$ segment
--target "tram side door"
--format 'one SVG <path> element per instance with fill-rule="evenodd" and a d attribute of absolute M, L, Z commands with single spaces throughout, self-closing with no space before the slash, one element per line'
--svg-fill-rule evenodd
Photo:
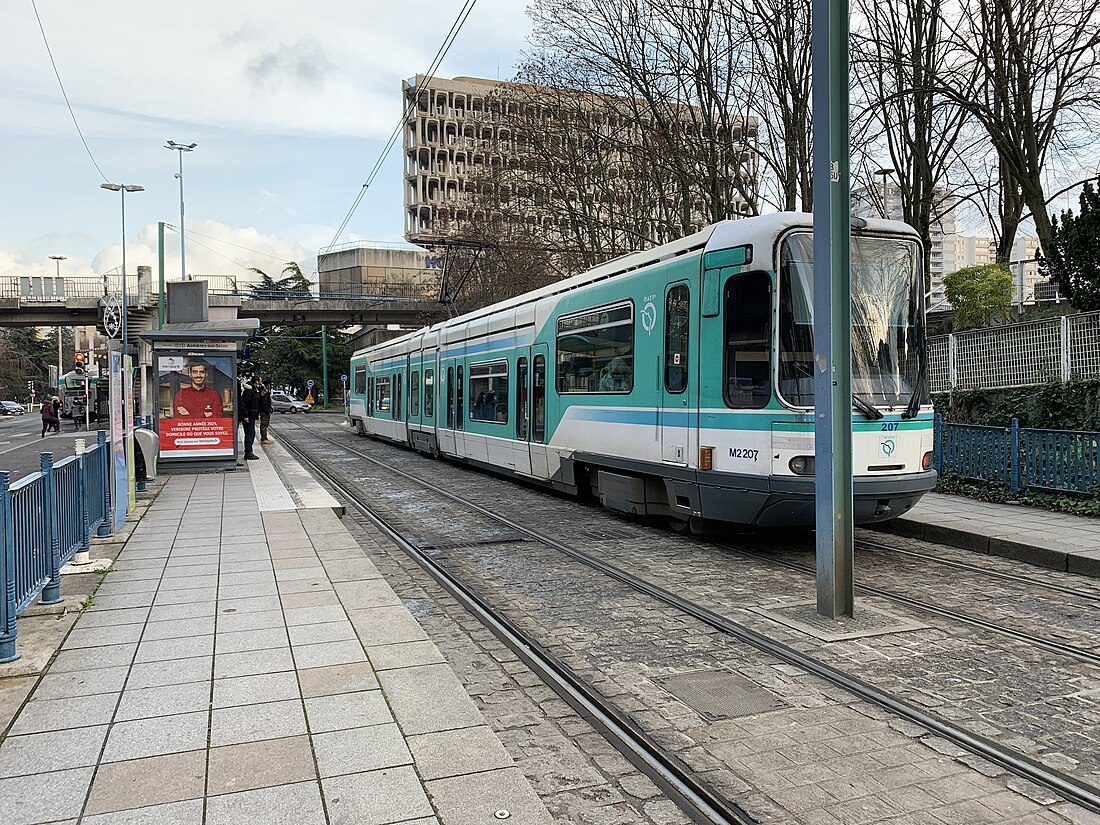
<path fill-rule="evenodd" d="M 664 462 L 683 465 L 688 464 L 690 442 L 693 430 L 692 421 L 689 359 L 691 343 L 691 291 L 687 281 L 669 284 L 664 297 L 664 333 L 662 345 L 659 396 L 661 400 L 660 431 L 662 458 Z"/>
<path fill-rule="evenodd" d="M 514 411 L 510 413 L 509 420 L 515 420 L 513 435 L 514 440 L 513 455 L 514 468 L 518 473 L 531 474 L 531 454 L 530 447 L 531 433 L 532 363 L 530 347 L 516 349 Z"/>

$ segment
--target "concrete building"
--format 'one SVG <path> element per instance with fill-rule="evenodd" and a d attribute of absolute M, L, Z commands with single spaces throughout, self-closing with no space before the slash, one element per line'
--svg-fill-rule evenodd
<path fill-rule="evenodd" d="M 540 203 L 540 189 L 547 189 L 547 162 L 532 148 L 550 127 L 571 121 L 591 103 L 590 136 L 605 127 L 616 141 L 631 141 L 631 119 L 616 115 L 618 99 L 581 96 L 559 90 L 540 91 L 521 84 L 464 77 L 451 79 L 417 76 L 402 83 L 407 116 L 404 132 L 405 178 L 405 238 L 411 243 L 427 246 L 468 240 L 468 228 L 486 217 L 472 199 L 472 178 L 487 169 L 490 173 L 508 172 L 510 190 L 499 193 L 504 200 L 513 199 L 504 219 L 552 236 L 559 219 Z M 755 186 L 758 170 L 755 121 L 749 119 L 734 126 L 728 140 L 733 149 L 731 174 L 742 175 Z M 608 210 L 626 206 L 639 190 L 637 172 L 624 155 L 623 163 L 612 163 L 608 180 L 617 181 L 599 194 L 608 200 Z M 748 205 L 736 202 L 734 212 L 746 215 Z M 685 128 L 698 119 L 684 114 Z"/>
<path fill-rule="evenodd" d="M 443 258 L 421 249 L 381 247 L 364 242 L 352 242 L 330 248 L 318 254 L 318 289 L 321 294 L 335 296 L 362 296 L 376 293 L 400 297 L 416 297 L 438 293 L 440 278 L 443 267 Z"/>

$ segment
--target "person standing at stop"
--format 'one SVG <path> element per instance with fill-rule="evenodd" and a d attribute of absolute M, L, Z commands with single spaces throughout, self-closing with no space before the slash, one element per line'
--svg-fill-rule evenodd
<path fill-rule="evenodd" d="M 262 379 L 257 379 L 255 388 L 258 395 L 259 403 L 259 412 L 260 434 L 261 444 L 267 445 L 275 443 L 269 437 L 269 430 L 270 422 L 273 410 L 271 397 L 270 388 Z"/>
<path fill-rule="evenodd" d="M 246 379 L 241 382 L 241 389 L 238 397 L 239 419 L 244 429 L 245 445 L 245 460 L 259 460 L 253 450 L 256 434 L 256 424 L 260 408 L 258 395 Z"/>

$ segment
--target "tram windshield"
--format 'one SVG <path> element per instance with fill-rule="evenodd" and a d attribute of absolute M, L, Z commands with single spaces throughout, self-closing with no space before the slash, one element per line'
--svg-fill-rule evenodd
<path fill-rule="evenodd" d="M 880 407 L 908 406 L 916 392 L 922 402 L 928 397 L 921 364 L 925 356 L 924 301 L 918 243 L 904 239 L 853 235 L 851 242 L 852 354 L 852 393 L 861 400 Z M 813 333 L 813 245 L 811 233 L 795 233 L 786 238 L 780 251 L 779 320 L 779 394 L 793 406 L 812 406 L 814 402 Z"/>

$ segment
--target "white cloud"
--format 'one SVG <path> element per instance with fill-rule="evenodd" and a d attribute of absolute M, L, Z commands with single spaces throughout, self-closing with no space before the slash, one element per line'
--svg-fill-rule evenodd
<path fill-rule="evenodd" d="M 165 123 L 218 124 L 227 128 L 281 134 L 333 134 L 384 137 L 400 115 L 400 80 L 426 70 L 462 0 L 436 1 L 430 14 L 414 14 L 403 4 L 342 0 L 311 6 L 288 0 L 225 3 L 212 0 L 192 0 L 184 6 L 160 5 L 134 0 L 116 0 L 108 4 L 38 3 L 60 74 L 86 131 L 95 136 L 129 136 L 140 122 L 163 129 Z M 0 71 L 0 108 L 21 111 L 18 119 L 5 119 L 0 129 L 29 135 L 71 128 L 29 3 L 8 9 L 0 35 L 0 52 L 6 56 Z M 507 69 L 522 46 L 528 26 L 520 5 L 508 0 L 484 0 L 469 18 L 440 74 L 490 73 L 502 55 Z"/>
<path fill-rule="evenodd" d="M 308 276 L 315 270 L 315 252 L 302 245 L 250 227 L 232 227 L 215 221 L 195 220 L 188 224 L 186 256 L 188 273 L 206 276 L 226 275 L 241 279 L 256 277 L 248 271 L 254 266 L 276 277 L 288 261 L 298 262 Z M 104 247 L 89 257 L 72 256 L 61 262 L 60 269 L 62 276 L 70 278 L 98 278 L 104 273 L 117 271 L 121 265 L 121 241 Z M 55 262 L 47 257 L 37 258 L 17 249 L 0 249 L 0 275 L 11 277 L 54 275 L 57 270 Z M 150 266 L 156 278 L 158 255 L 157 225 L 152 223 L 141 228 L 134 238 L 127 238 L 127 270 L 132 276 L 138 266 Z M 165 271 L 167 280 L 177 280 L 180 276 L 179 235 L 165 231 Z M 318 227 L 318 231 L 331 235 L 334 227 Z"/>

